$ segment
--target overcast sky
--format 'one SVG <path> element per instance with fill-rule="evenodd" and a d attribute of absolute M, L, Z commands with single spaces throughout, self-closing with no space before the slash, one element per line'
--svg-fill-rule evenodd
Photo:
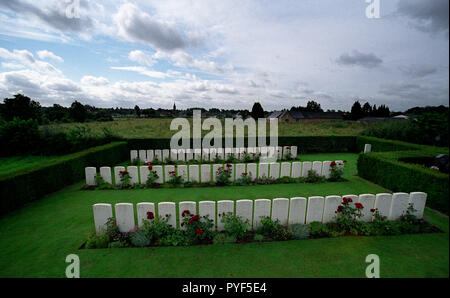
<path fill-rule="evenodd" d="M 379 105 L 386 104 L 393 110 L 402 111 L 414 106 L 449 104 L 449 0 L 380 0 L 380 18 L 366 18 L 366 0 L 282 0 L 278 1 L 260 0 L 214 0 L 110 1 L 80 0 L 79 18 L 68 18 L 66 12 L 68 3 L 76 0 L 0 0 L 0 99 L 19 92 L 26 94 L 46 106 L 56 103 L 67 106 L 74 100 L 101 107 L 133 107 L 137 104 L 142 108 L 170 108 L 175 101 L 179 108 L 198 107 L 241 108 L 250 109 L 255 101 L 260 101 L 266 111 L 304 105 L 311 99 L 321 102 L 322 108 L 348 110 L 356 99 Z"/>

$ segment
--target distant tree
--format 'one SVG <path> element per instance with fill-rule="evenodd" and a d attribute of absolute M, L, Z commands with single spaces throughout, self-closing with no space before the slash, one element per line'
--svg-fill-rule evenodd
<path fill-rule="evenodd" d="M 71 105 L 70 110 L 69 108 L 70 117 L 76 122 L 83 122 L 86 120 L 87 116 L 87 111 L 84 105 L 77 101 L 74 101 Z"/>
<path fill-rule="evenodd" d="M 252 118 L 254 118 L 256 120 L 259 118 L 264 118 L 264 110 L 259 102 L 255 102 L 252 108 L 252 110 L 250 114 Z"/>
<path fill-rule="evenodd" d="M 362 110 L 361 103 L 360 105 L 359 101 L 356 101 L 353 105 L 351 109 L 351 119 L 356 120 L 357 120 L 364 117 L 364 114 Z"/>
<path fill-rule="evenodd" d="M 380 117 L 390 117 L 390 112 L 389 108 L 385 105 L 380 105 L 378 109 L 377 110 L 377 116 Z"/>
<path fill-rule="evenodd" d="M 307 111 L 312 112 L 323 112 L 323 111 L 320 104 L 314 101 L 308 101 L 308 102 L 306 107 Z"/>
<path fill-rule="evenodd" d="M 58 104 L 55 104 L 51 107 L 46 108 L 45 113 L 49 121 L 63 121 L 69 117 L 69 109 Z"/>
<path fill-rule="evenodd" d="M 372 107 L 367 101 L 362 107 L 362 112 L 364 115 L 365 116 L 371 116 L 372 114 Z"/>
<path fill-rule="evenodd" d="M 33 119 L 41 121 L 41 108 L 40 103 L 32 100 L 28 97 L 21 94 L 17 94 L 12 98 L 5 98 L 4 103 L 1 107 L 0 112 L 4 120 L 9 121 L 13 120 L 13 118 L 18 118 L 24 120 Z"/>
<path fill-rule="evenodd" d="M 139 119 L 141 115 L 141 110 L 139 106 L 137 105 L 135 105 L 134 109 L 136 114 Z"/>

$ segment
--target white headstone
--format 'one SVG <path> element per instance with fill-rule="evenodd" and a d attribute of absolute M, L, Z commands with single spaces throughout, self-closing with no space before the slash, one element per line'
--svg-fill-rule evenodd
<path fill-rule="evenodd" d="M 358 202 L 359 198 L 359 196 L 358 195 L 348 194 L 350 195 L 346 195 L 342 196 L 342 201 L 344 198 L 344 197 L 351 200 L 350 204 L 349 205 L 353 207 L 356 202 Z"/>
<path fill-rule="evenodd" d="M 162 219 L 169 218 L 168 220 L 168 224 L 175 228 L 176 228 L 176 211 L 175 203 L 173 202 L 161 202 L 159 203 L 158 204 L 158 216 L 162 217 Z"/>
<path fill-rule="evenodd" d="M 225 148 L 225 159 L 228 159 L 231 154 L 232 156 L 232 148 Z"/>
<path fill-rule="evenodd" d="M 215 160 L 217 156 L 217 152 L 216 148 L 210 148 L 209 153 L 210 157 L 209 155 L 209 159 L 210 161 L 214 161 Z"/>
<path fill-rule="evenodd" d="M 174 161 L 176 161 L 178 157 L 178 150 L 176 149 L 171 149 L 170 152 L 170 159 Z"/>
<path fill-rule="evenodd" d="M 236 179 L 236 180 L 240 178 L 241 178 L 242 174 L 246 172 L 245 169 L 245 164 L 237 164 L 235 165 L 235 169 L 236 175 L 235 173 Z"/>
<path fill-rule="evenodd" d="M 146 184 L 150 171 L 148 166 L 140 166 L 140 180 L 141 184 Z"/>
<path fill-rule="evenodd" d="M 372 152 L 371 151 L 372 145 L 370 144 L 365 144 L 364 149 L 364 153 Z"/>
<path fill-rule="evenodd" d="M 375 195 L 371 194 L 360 194 L 358 202 L 363 205 L 363 210 L 362 208 L 361 213 L 362 215 L 360 219 L 361 221 L 370 222 L 372 221 L 373 214 L 370 210 L 374 208 L 375 204 L 375 199 L 376 199 Z"/>
<path fill-rule="evenodd" d="M 326 178 L 326 179 L 330 178 L 330 169 L 331 161 L 323 161 L 322 170 L 322 174 L 320 174 Z"/>
<path fill-rule="evenodd" d="M 281 160 L 283 156 L 283 147 L 279 146 L 278 146 L 276 148 L 276 155 L 278 160 Z"/>
<path fill-rule="evenodd" d="M 96 172 L 96 168 L 94 167 L 86 167 L 85 169 L 86 185 L 96 185 L 96 178 L 95 180 Z"/>
<path fill-rule="evenodd" d="M 303 224 L 305 223 L 307 199 L 303 197 L 295 197 L 290 199 L 289 212 L 289 225 L 296 224 L 298 223 Z"/>
<path fill-rule="evenodd" d="M 288 157 L 290 157 L 290 146 L 283 146 L 282 155 L 283 158 Z"/>
<path fill-rule="evenodd" d="M 183 149 L 178 149 L 177 156 L 177 160 L 180 161 L 185 161 L 185 150 Z"/>
<path fill-rule="evenodd" d="M 185 227 L 182 227 L 181 224 L 183 221 L 183 217 L 182 215 L 185 210 L 189 211 L 190 213 L 190 214 L 194 215 L 197 214 L 196 207 L 196 202 L 192 201 L 183 201 L 179 203 L 179 225 L 180 229 L 185 229 Z"/>
<path fill-rule="evenodd" d="M 201 182 L 204 183 L 209 183 L 211 180 L 211 165 L 209 164 L 202 164 L 201 167 Z"/>
<path fill-rule="evenodd" d="M 250 230 L 252 229 L 252 225 L 253 207 L 253 201 L 251 200 L 237 200 L 236 203 L 236 216 L 240 216 L 244 222 L 247 221 L 248 223 L 247 229 Z"/>
<path fill-rule="evenodd" d="M 410 198 L 409 203 L 412 205 L 415 210 L 412 214 L 413 215 L 417 218 L 423 218 L 423 215 L 426 203 L 427 198 L 427 194 L 423 192 L 411 192 L 410 194 Z"/>
<path fill-rule="evenodd" d="M 189 181 L 192 182 L 199 182 L 199 166 L 197 165 L 189 165 Z"/>
<path fill-rule="evenodd" d="M 170 172 L 174 172 L 175 171 L 175 167 L 172 165 L 165 165 L 164 168 L 164 180 L 166 184 L 169 180 L 170 180 L 171 176 Z"/>
<path fill-rule="evenodd" d="M 108 220 L 108 219 L 113 217 L 112 212 L 112 208 L 111 204 L 95 204 L 93 205 L 93 209 L 95 228 L 96 234 L 98 235 L 102 234 L 106 232 L 106 224 Z"/>
<path fill-rule="evenodd" d="M 271 217 L 273 221 L 279 220 L 282 225 L 287 225 L 288 221 L 289 209 L 289 199 L 285 198 L 274 198 L 272 204 L 272 215 Z"/>
<path fill-rule="evenodd" d="M 216 225 L 216 202 L 214 201 L 200 201 L 199 204 L 199 216 L 208 216 L 209 219 L 213 220 L 214 228 Z"/>
<path fill-rule="evenodd" d="M 100 174 L 103 179 L 105 183 L 112 184 L 111 168 L 109 167 L 101 167 L 100 170 Z"/>
<path fill-rule="evenodd" d="M 154 158 L 154 150 L 147 150 L 147 160 L 148 162 L 152 162 Z"/>
<path fill-rule="evenodd" d="M 224 148 L 217 148 L 217 156 L 220 160 L 224 160 Z"/>
<path fill-rule="evenodd" d="M 125 171 L 125 167 L 121 166 L 117 166 L 115 167 L 114 168 L 114 173 L 115 185 L 120 185 L 122 184 L 121 179 L 120 171 L 121 173 L 121 171 Z"/>
<path fill-rule="evenodd" d="M 182 176 L 184 182 L 188 181 L 188 176 L 187 165 L 178 165 L 177 170 L 177 174 L 180 176 Z"/>
<path fill-rule="evenodd" d="M 289 162 L 283 162 L 281 165 L 281 177 L 291 177 L 291 163 Z"/>
<path fill-rule="evenodd" d="M 144 223 L 144 221 L 149 221 L 147 212 L 148 213 L 149 212 L 153 213 L 154 217 L 156 217 L 155 208 L 154 203 L 144 202 L 140 203 L 137 203 L 136 207 L 137 211 L 137 215 L 138 225 L 140 228 Z"/>
<path fill-rule="evenodd" d="M 254 203 L 254 208 L 253 229 L 257 230 L 260 226 L 261 228 L 261 217 L 270 217 L 271 209 L 271 200 L 265 199 L 256 199 Z"/>
<path fill-rule="evenodd" d="M 312 165 L 312 169 L 316 174 L 320 176 L 322 172 L 322 162 L 320 161 L 314 161 Z"/>
<path fill-rule="evenodd" d="M 137 166 L 128 166 L 127 169 L 128 172 L 130 177 L 130 184 L 132 185 L 137 184 L 139 183 L 139 179 L 138 170 Z"/>
<path fill-rule="evenodd" d="M 154 182 L 156 183 L 163 184 L 163 167 L 161 166 L 153 166 L 152 170 L 155 171 L 158 176 L 158 179 Z"/>
<path fill-rule="evenodd" d="M 291 157 L 294 159 L 298 158 L 297 157 L 297 150 L 298 152 L 297 148 L 298 150 L 297 146 L 291 146 L 290 150 L 291 152 Z"/>
<path fill-rule="evenodd" d="M 248 164 L 247 165 L 247 171 L 248 175 L 250 175 L 253 181 L 254 180 L 255 180 L 257 176 L 257 164 L 255 163 L 250 163 Z"/>
<path fill-rule="evenodd" d="M 294 178 L 298 178 L 301 177 L 301 162 L 292 162 L 292 176 L 290 177 Z"/>
<path fill-rule="evenodd" d="M 261 158 L 262 156 L 263 158 L 268 156 L 268 148 L 266 147 L 260 147 Z"/>
<path fill-rule="evenodd" d="M 320 196 L 313 196 L 308 198 L 307 212 L 306 223 L 308 224 L 312 222 L 322 222 L 323 217 L 324 201 L 324 197 Z"/>
<path fill-rule="evenodd" d="M 202 151 L 202 159 L 206 161 L 209 161 L 209 150 L 210 152 L 209 148 L 203 148 Z"/>
<path fill-rule="evenodd" d="M 264 177 L 268 178 L 269 177 L 268 172 L 268 168 L 269 164 L 267 163 L 259 163 L 259 172 L 258 177 L 260 178 Z"/>
<path fill-rule="evenodd" d="M 155 159 L 155 160 L 162 161 L 163 161 L 162 156 L 162 151 L 158 149 L 156 150 L 154 150 L 155 156 L 154 155 Z"/>
<path fill-rule="evenodd" d="M 270 177 L 274 179 L 278 179 L 280 176 L 280 164 L 276 162 L 272 163 L 270 163 Z"/>
<path fill-rule="evenodd" d="M 306 161 L 302 163 L 302 175 L 300 176 L 305 177 L 309 176 L 308 175 L 308 173 L 312 168 L 312 163 L 308 161 Z"/>
<path fill-rule="evenodd" d="M 222 231 L 224 228 L 224 222 L 223 224 L 221 220 L 222 218 L 224 213 L 227 214 L 229 213 L 234 214 L 234 201 L 228 200 L 217 201 L 217 227 L 219 231 Z"/>
<path fill-rule="evenodd" d="M 375 206 L 374 208 L 378 209 L 379 214 L 382 216 L 389 217 L 391 207 L 392 203 L 392 194 L 386 193 L 380 193 L 376 195 Z"/>
<path fill-rule="evenodd" d="M 248 154 L 252 155 L 253 154 L 255 153 L 255 148 L 253 147 L 248 147 L 247 150 Z"/>
<path fill-rule="evenodd" d="M 214 164 L 213 167 L 212 173 L 213 177 L 213 181 L 216 182 L 217 180 L 218 171 L 220 167 L 223 167 L 223 164 Z"/>
<path fill-rule="evenodd" d="M 194 159 L 198 161 L 200 161 L 202 156 L 202 150 L 200 149 L 194 149 Z"/>
<path fill-rule="evenodd" d="M 139 158 L 141 162 L 145 162 L 145 161 L 147 158 L 146 154 L 146 150 L 139 150 Z"/>
<path fill-rule="evenodd" d="M 186 149 L 186 161 L 190 161 L 193 160 L 193 150 L 191 149 Z"/>
<path fill-rule="evenodd" d="M 334 217 L 336 216 L 336 212 L 338 208 L 342 201 L 340 196 L 332 195 L 331 196 L 327 196 L 325 197 L 325 201 L 323 219 L 322 218 L 323 223 L 326 223 L 334 221 Z"/>
<path fill-rule="evenodd" d="M 400 193 L 394 193 L 392 197 L 392 202 L 390 214 L 389 219 L 392 220 L 396 220 L 401 216 L 406 214 L 406 211 L 408 207 L 409 199 L 410 195 L 406 193 L 402 193 L 398 192 Z"/>
<path fill-rule="evenodd" d="M 133 161 L 138 158 L 138 154 L 137 150 L 131 150 L 130 153 L 130 160 Z"/>
<path fill-rule="evenodd" d="M 170 158 L 170 153 L 169 149 L 163 149 L 162 152 L 162 160 L 165 161 L 169 158 Z"/>
<path fill-rule="evenodd" d="M 128 232 L 134 229 L 135 225 L 133 206 L 133 204 L 129 203 L 117 203 L 119 204 L 115 204 L 115 212 L 117 225 L 119 229 L 120 232 Z"/>
<path fill-rule="evenodd" d="M 275 160 L 277 159 L 278 155 L 278 153 L 276 147 L 268 147 L 267 156 L 267 157 L 272 159 Z"/>

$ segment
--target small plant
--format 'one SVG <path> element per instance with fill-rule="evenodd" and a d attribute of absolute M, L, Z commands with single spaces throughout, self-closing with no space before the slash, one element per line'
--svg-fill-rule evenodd
<path fill-rule="evenodd" d="M 205 216 L 201 216 L 201 217 L 197 215 L 191 214 L 189 210 L 184 210 L 182 213 L 182 221 L 181 226 L 184 227 L 188 238 L 190 241 L 190 243 L 198 243 L 207 242 L 213 239 L 213 231 L 212 229 L 214 225 L 212 220 Z"/>
<path fill-rule="evenodd" d="M 130 237 L 130 241 L 133 246 L 141 247 L 145 247 L 150 245 L 152 239 L 152 235 L 147 234 L 145 230 L 143 229 L 139 229 L 131 233 Z"/>
<path fill-rule="evenodd" d="M 264 216 L 262 217 L 261 218 L 261 226 L 257 231 L 257 233 L 261 234 L 265 237 L 280 241 L 287 240 L 291 239 L 291 234 L 287 227 L 283 226 L 279 221 L 280 220 L 273 221 L 270 217 Z"/>
<path fill-rule="evenodd" d="M 175 171 L 170 171 L 169 174 L 169 181 L 167 183 L 174 187 L 181 185 L 184 183 L 184 180 L 182 176 L 181 175 L 177 175 Z"/>
<path fill-rule="evenodd" d="M 343 197 L 341 205 L 340 204 L 335 212 L 337 215 L 333 218 L 336 220 L 336 224 L 339 229 L 350 233 L 351 229 L 358 229 L 360 224 L 358 220 L 362 215 L 362 209 L 364 208 L 362 204 L 357 202 L 353 204 L 353 200 L 351 198 Z"/>
<path fill-rule="evenodd" d="M 221 167 L 217 170 L 216 175 L 216 185 L 223 186 L 228 185 L 232 182 L 230 182 L 231 176 L 231 164 L 227 163 L 225 167 Z"/>
<path fill-rule="evenodd" d="M 245 172 L 241 174 L 241 177 L 240 177 L 236 180 L 234 184 L 237 185 L 243 186 L 252 184 L 252 177 L 251 173 L 250 173 Z"/>
<path fill-rule="evenodd" d="M 334 161 L 331 162 L 330 167 L 330 176 L 328 180 L 331 181 L 335 182 L 337 181 L 341 181 L 343 180 L 342 175 L 343 177 L 343 166 L 346 162 L 344 159 L 343 163 L 339 162 L 337 163 Z"/>
<path fill-rule="evenodd" d="M 254 240 L 258 242 L 262 242 L 264 240 L 264 236 L 261 234 L 255 234 L 254 236 Z"/>
<path fill-rule="evenodd" d="M 153 166 L 150 162 L 148 165 L 149 173 L 148 178 L 147 176 L 146 186 L 150 188 L 151 187 L 155 185 L 157 180 L 159 179 L 159 176 L 156 171 L 153 170 Z"/>
<path fill-rule="evenodd" d="M 289 226 L 290 231 L 292 235 L 292 239 L 299 240 L 308 239 L 310 236 L 311 229 L 309 225 L 301 224 L 293 224 Z"/>
<path fill-rule="evenodd" d="M 286 147 L 283 153 L 282 160 L 288 160 L 286 161 L 293 160 L 295 159 L 292 156 L 291 151 L 291 147 Z"/>
<path fill-rule="evenodd" d="M 164 238 L 160 239 L 159 244 L 165 246 L 182 246 L 189 245 L 190 243 L 184 232 L 179 230 L 174 230 L 173 233 L 166 235 Z"/>
<path fill-rule="evenodd" d="M 120 171 L 119 174 L 120 174 L 121 188 L 129 188 L 131 186 L 130 183 L 131 178 L 128 171 Z"/>
<path fill-rule="evenodd" d="M 237 240 L 241 240 L 245 238 L 247 234 L 247 229 L 249 225 L 248 219 L 244 222 L 240 216 L 234 216 L 233 214 L 229 213 L 228 214 L 222 213 L 221 216 L 221 222 L 224 223 L 224 230 L 227 235 L 236 238 Z"/>
<path fill-rule="evenodd" d="M 330 237 L 330 231 L 326 225 L 320 222 L 312 222 L 309 224 L 310 228 L 310 237 L 313 238 L 317 238 Z"/>
<path fill-rule="evenodd" d="M 213 244 L 217 245 L 218 244 L 227 244 L 236 243 L 237 239 L 233 236 L 230 236 L 225 233 L 218 233 L 214 236 L 213 240 Z"/>
<path fill-rule="evenodd" d="M 307 175 L 306 180 L 308 183 L 318 183 L 323 181 L 324 179 L 324 177 L 319 175 L 316 171 L 312 170 L 309 170 Z"/>
<path fill-rule="evenodd" d="M 94 234 L 95 235 L 92 235 L 87 239 L 86 246 L 87 249 L 102 248 L 107 248 L 110 240 L 108 236 L 108 235 L 105 234 L 99 235 L 98 236 Z"/>
<path fill-rule="evenodd" d="M 140 159 L 138 158 L 136 158 L 131 161 L 131 165 L 135 166 L 139 166 L 141 163 Z"/>

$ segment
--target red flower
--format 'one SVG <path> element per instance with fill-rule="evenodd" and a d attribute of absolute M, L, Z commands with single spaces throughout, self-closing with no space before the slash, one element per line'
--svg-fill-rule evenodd
<path fill-rule="evenodd" d="M 363 209 L 364 208 L 362 204 L 360 203 L 355 203 L 355 207 L 358 209 Z"/>
<path fill-rule="evenodd" d="M 228 170 L 224 170 L 225 173 L 228 173 Z"/>
<path fill-rule="evenodd" d="M 194 221 L 198 221 L 200 219 L 198 215 L 196 215 L 194 216 L 189 219 L 189 223 L 193 223 Z"/>
<path fill-rule="evenodd" d="M 246 172 L 241 174 L 243 175 L 241 176 L 247 176 L 249 174 Z"/>
<path fill-rule="evenodd" d="M 147 219 L 154 219 L 154 215 L 153 212 L 149 212 L 151 211 L 147 212 Z"/>
<path fill-rule="evenodd" d="M 182 213 L 182 217 L 183 217 L 187 214 L 190 214 L 190 211 L 188 210 L 184 210 Z"/>
<path fill-rule="evenodd" d="M 372 213 L 376 211 L 373 207 L 371 210 L 370 208 L 370 212 L 372 212 Z"/>
<path fill-rule="evenodd" d="M 331 167 L 332 165 L 332 167 L 336 165 L 336 162 L 334 161 L 332 161 L 330 165 Z"/>
<path fill-rule="evenodd" d="M 152 165 L 150 164 L 149 166 L 148 164 L 148 168 L 151 172 L 152 168 Z"/>
<path fill-rule="evenodd" d="M 226 167 L 228 167 L 228 168 L 232 167 L 232 165 L 228 163 L 227 162 Z"/>
<path fill-rule="evenodd" d="M 337 212 L 342 212 L 343 206 L 341 205 L 339 206 L 338 207 Z"/>
<path fill-rule="evenodd" d="M 345 163 L 348 161 L 346 160 L 342 161 Z"/>
<path fill-rule="evenodd" d="M 184 226 L 184 222 L 182 222 L 181 225 L 181 227 Z"/>
<path fill-rule="evenodd" d="M 204 231 L 198 228 L 196 230 L 196 234 L 197 232 L 200 236 L 201 235 L 205 232 Z"/>
<path fill-rule="evenodd" d="M 285 148 L 288 150 L 292 149 L 288 146 L 288 147 Z"/>

